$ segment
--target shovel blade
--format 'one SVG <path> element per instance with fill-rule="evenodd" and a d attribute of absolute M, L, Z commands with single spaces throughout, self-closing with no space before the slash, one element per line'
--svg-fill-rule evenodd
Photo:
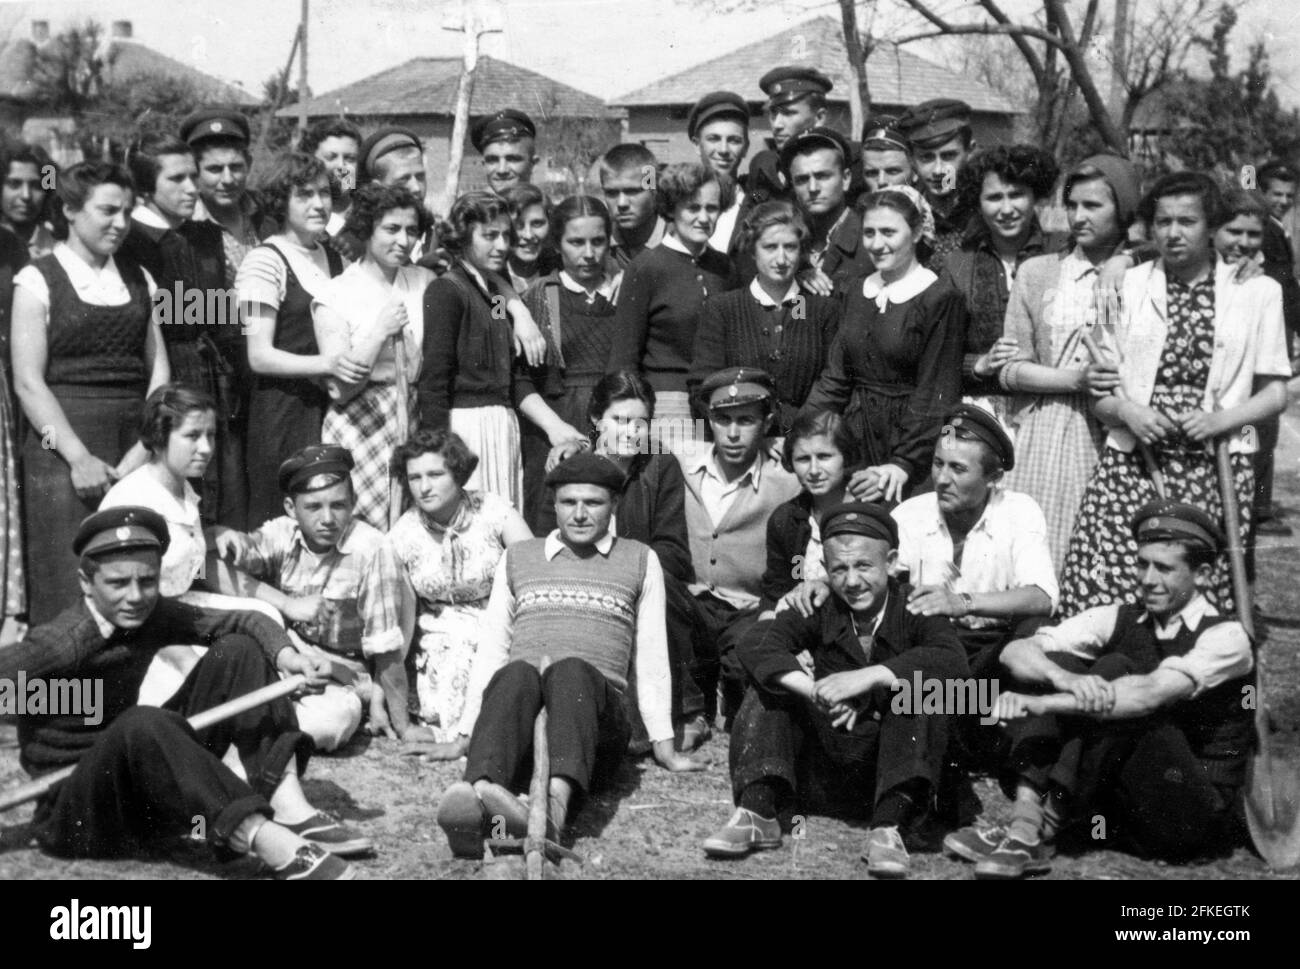
<path fill-rule="evenodd" d="M 1254 846 L 1269 867 L 1274 870 L 1285 870 L 1300 865 L 1300 771 L 1296 765 L 1276 757 L 1268 758 L 1258 756 L 1252 760 L 1245 804 L 1246 820 Z"/>

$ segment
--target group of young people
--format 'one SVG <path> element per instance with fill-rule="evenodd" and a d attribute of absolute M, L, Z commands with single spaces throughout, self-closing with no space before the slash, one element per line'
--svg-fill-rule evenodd
<path fill-rule="evenodd" d="M 778 847 L 795 811 L 842 811 L 868 823 L 863 857 L 875 877 L 903 877 L 928 831 L 990 879 L 1041 873 L 1075 821 L 1105 812 L 1118 843 L 1158 857 L 1189 858 L 1234 845 L 1252 729 L 1241 696 L 1253 680 L 1252 644 L 1237 621 L 1225 548 L 1272 527 L 1270 458 L 1291 375 L 1291 334 L 1300 294 L 1283 218 L 1300 178 L 1281 162 L 1258 171 L 1261 195 L 1185 171 L 1143 184 L 1127 159 L 1099 154 L 1067 167 L 1032 144 L 976 146 L 967 105 L 940 99 L 868 124 L 859 143 L 826 124 L 831 80 L 812 68 L 778 66 L 761 79 L 772 140 L 749 161 L 751 106 L 731 91 L 703 95 L 686 118 L 699 161 L 662 166 L 642 144 L 613 145 L 597 163 L 600 192 L 554 200 L 531 182 L 539 132 L 525 112 L 505 109 L 471 126 L 488 188 L 460 195 L 440 221 L 427 210 L 424 145 L 413 130 L 326 121 L 252 175 L 248 120 L 223 108 L 196 112 L 174 136 L 144 138 L 122 164 L 88 161 L 56 173 L 35 148 L 4 156 L 3 298 L 10 363 L 0 389 L 5 620 L 0 676 L 102 675 L 112 696 L 97 727 L 58 713 L 21 719 L 22 764 L 32 773 L 79 765 L 36 809 L 35 834 L 50 853 L 114 855 L 188 829 L 198 813 L 217 852 L 253 852 L 283 879 L 351 877 L 373 841 L 308 804 L 297 781 L 311 753 L 343 747 L 361 726 L 467 766 L 433 809 L 457 857 L 524 838 L 535 715 L 548 708 L 551 836 L 559 842 L 583 800 L 632 751 L 676 772 L 705 768 L 692 751 L 725 730 L 736 810 L 702 846 L 715 859 Z M 304 674 L 305 692 L 195 734 L 181 718 L 284 675 Z M 932 708 L 906 693 L 914 683 L 998 685 L 992 710 Z M 1014 804 L 1010 825 L 986 824 L 970 777 L 995 775 Z M 1226 536 L 1213 445 L 1227 439 L 1242 533 Z M 1062 239 L 1043 232 L 1037 213 L 1059 198 L 1070 228 Z"/>

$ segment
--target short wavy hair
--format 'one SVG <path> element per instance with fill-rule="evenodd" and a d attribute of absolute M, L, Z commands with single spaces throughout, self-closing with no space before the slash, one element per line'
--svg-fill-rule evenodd
<path fill-rule="evenodd" d="M 155 193 L 158 177 L 162 169 L 161 160 L 164 156 L 179 156 L 192 158 L 192 153 L 189 145 L 174 135 L 164 134 L 145 137 L 135 144 L 128 153 L 127 164 L 133 180 L 139 193 L 144 196 L 151 196 Z"/>
<path fill-rule="evenodd" d="M 359 147 L 363 139 L 359 127 L 340 117 L 319 121 L 308 128 L 299 141 L 298 150 L 303 153 L 313 154 L 324 141 L 332 137 L 353 139 Z"/>
<path fill-rule="evenodd" d="M 437 235 L 440 245 L 450 253 L 457 256 L 463 255 L 470 243 L 474 226 L 489 224 L 504 217 L 511 227 L 509 231 L 513 242 L 513 224 L 507 202 L 493 193 L 485 191 L 473 191 L 460 195 L 454 203 L 446 219 L 437 224 Z"/>
<path fill-rule="evenodd" d="M 753 254 L 759 241 L 766 230 L 775 226 L 783 226 L 791 228 L 797 234 L 801 253 L 807 253 L 811 247 L 811 235 L 806 221 L 798 209 L 788 202 L 777 200 L 772 200 L 760 204 L 751 210 L 740 226 L 738 240 L 738 252 Z"/>
<path fill-rule="evenodd" d="M 851 434 L 848 425 L 838 413 L 825 410 L 815 410 L 802 413 L 795 418 L 785 436 L 782 451 L 782 467 L 793 474 L 793 454 L 795 445 L 800 441 L 817 436 L 827 436 L 843 456 L 846 475 L 862 460 L 861 450 Z"/>
<path fill-rule="evenodd" d="M 735 196 L 735 185 L 730 179 L 721 177 L 710 167 L 700 163 L 683 163 L 666 166 L 658 175 L 656 183 L 656 210 L 660 216 L 671 221 L 677 207 L 688 202 L 701 188 L 710 183 L 718 183 L 720 191 L 720 209 L 725 212 L 733 204 Z"/>
<path fill-rule="evenodd" d="M 434 220 L 419 198 L 404 187 L 385 186 L 372 182 L 353 192 L 343 231 L 357 239 L 364 241 L 369 239 L 385 214 L 398 209 L 413 209 L 416 214 L 418 235 L 422 237 L 431 229 Z"/>
<path fill-rule="evenodd" d="M 406 441 L 394 449 L 390 464 L 390 473 L 400 481 L 405 492 L 410 493 L 406 471 L 409 462 L 425 454 L 436 454 L 442 457 L 447 469 L 458 487 L 464 488 L 478 466 L 479 458 L 458 435 L 446 427 L 433 429 L 422 428 L 418 430 Z"/>
<path fill-rule="evenodd" d="M 1158 202 L 1162 199 L 1182 195 L 1193 195 L 1199 199 L 1208 227 L 1212 231 L 1217 230 L 1229 219 L 1222 192 L 1214 179 L 1206 173 L 1187 171 L 1164 175 L 1156 181 L 1143 197 L 1138 208 L 1140 218 L 1150 227 L 1153 223 Z"/>
<path fill-rule="evenodd" d="M 100 161 L 85 161 L 70 167 L 58 176 L 56 187 L 58 204 L 53 205 L 51 212 L 54 237 L 62 241 L 68 239 L 71 227 L 63 211 L 64 207 L 76 212 L 80 212 L 97 187 L 106 184 L 116 185 L 131 193 L 134 200 L 136 189 L 130 173 L 126 168 L 116 163 Z"/>
<path fill-rule="evenodd" d="M 593 388 L 590 395 L 587 414 L 589 421 L 594 429 L 611 405 L 621 400 L 638 400 L 645 404 L 648 418 L 653 419 L 655 411 L 655 391 L 648 381 L 634 370 L 620 369 L 606 374 Z"/>
<path fill-rule="evenodd" d="M 979 200 L 986 177 L 994 173 L 1005 182 L 1025 186 L 1039 200 L 1050 197 L 1059 175 L 1059 167 L 1054 157 L 1048 152 L 1036 146 L 1025 144 L 995 146 L 977 151 L 958 174 L 958 190 L 962 204 L 970 211 L 978 211 Z"/>
<path fill-rule="evenodd" d="M 1223 199 L 1225 210 L 1224 225 L 1240 216 L 1254 217 L 1259 219 L 1262 227 L 1266 226 L 1271 213 L 1267 203 L 1260 192 L 1234 188 L 1223 193 Z"/>
<path fill-rule="evenodd" d="M 198 412 L 217 412 L 216 400 L 207 392 L 177 383 L 169 383 L 160 386 L 151 393 L 144 403 L 139 426 L 139 442 L 153 455 L 166 450 L 171 433 L 182 425 L 187 415 Z"/>
<path fill-rule="evenodd" d="M 274 157 L 259 178 L 255 192 L 264 215 L 283 227 L 286 219 L 289 198 L 294 190 L 312 185 L 323 179 L 332 186 L 332 180 L 324 163 L 313 155 L 300 152 L 286 152 Z"/>

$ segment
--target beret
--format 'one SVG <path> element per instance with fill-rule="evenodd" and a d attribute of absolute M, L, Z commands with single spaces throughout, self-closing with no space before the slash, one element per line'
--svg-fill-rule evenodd
<path fill-rule="evenodd" d="M 826 94 L 833 88 L 833 82 L 829 77 L 815 68 L 792 66 L 779 66 L 767 72 L 759 81 L 759 86 L 768 97 L 768 106 L 771 107 L 791 102 L 810 93 Z"/>
<path fill-rule="evenodd" d="M 868 120 L 863 129 L 862 138 L 862 150 L 908 150 L 908 137 L 898 128 L 898 119 L 885 116 L 880 118 Z"/>
<path fill-rule="evenodd" d="M 828 509 L 822 519 L 821 534 L 823 541 L 837 535 L 860 535 L 886 541 L 891 548 L 898 548 L 898 526 L 891 514 L 882 505 L 862 502 L 845 502 Z"/>
<path fill-rule="evenodd" d="M 851 160 L 851 150 L 848 138 L 832 128 L 819 126 L 808 130 L 788 139 L 780 150 L 780 166 L 782 171 L 788 173 L 791 162 L 797 155 L 823 148 L 829 148 L 839 151 L 844 164 L 848 166 Z"/>
<path fill-rule="evenodd" d="M 732 367 L 713 373 L 702 382 L 698 392 L 706 407 L 710 410 L 767 401 L 776 396 L 774 380 L 764 371 L 751 367 Z"/>
<path fill-rule="evenodd" d="M 907 138 L 912 149 L 936 147 L 970 126 L 971 108 L 966 102 L 954 99 L 941 98 L 926 101 L 908 110 L 897 120 L 897 127 Z"/>
<path fill-rule="evenodd" d="M 99 511 L 87 516 L 81 523 L 72 546 L 75 555 L 92 557 L 112 551 L 133 548 L 153 548 L 164 554 L 170 543 L 168 526 L 163 516 L 150 508 L 138 506 L 120 506 Z"/>
<path fill-rule="evenodd" d="M 1166 499 L 1156 499 L 1142 506 L 1134 515 L 1131 526 L 1134 537 L 1139 544 L 1156 541 L 1190 541 L 1218 553 L 1226 546 L 1226 538 L 1217 521 L 1205 511 L 1195 506 Z"/>
<path fill-rule="evenodd" d="M 251 136 L 249 120 L 237 110 L 226 108 L 208 108 L 195 111 L 182 120 L 180 128 L 180 138 L 191 145 L 208 138 L 233 138 L 248 143 Z"/>
<path fill-rule="evenodd" d="M 692 139 L 704 124 L 720 116 L 733 116 L 748 128 L 750 113 L 748 103 L 738 94 L 727 91 L 715 91 L 702 96 L 689 111 L 687 119 L 687 133 Z"/>
<path fill-rule="evenodd" d="M 337 445 L 319 444 L 307 446 L 283 462 L 278 470 L 278 480 L 281 491 L 289 495 L 318 490 L 332 486 L 347 478 L 354 465 L 354 458 L 348 449 Z"/>
<path fill-rule="evenodd" d="M 388 126 L 379 129 L 364 139 L 358 149 L 358 167 L 370 177 L 375 177 L 374 164 L 379 158 L 388 153 L 406 147 L 413 147 L 422 152 L 423 148 L 421 141 L 414 131 L 400 126 Z"/>
<path fill-rule="evenodd" d="M 1014 466 L 1014 445 L 995 416 L 978 406 L 963 404 L 955 408 L 946 419 L 942 429 L 938 447 L 943 448 L 952 437 L 955 430 L 967 432 L 990 447 L 1000 460 L 1003 470 L 1012 470 Z"/>
<path fill-rule="evenodd" d="M 499 140 L 516 140 L 523 137 L 536 137 L 536 126 L 529 116 L 520 110 L 508 108 L 477 119 L 471 127 L 471 143 L 480 154 L 487 145 Z"/>
<path fill-rule="evenodd" d="M 591 484 L 607 488 L 614 494 L 620 493 L 625 482 L 625 476 L 622 470 L 607 458 L 585 450 L 577 453 L 559 464 L 546 475 L 545 484 L 550 487 L 557 487 L 567 484 Z"/>

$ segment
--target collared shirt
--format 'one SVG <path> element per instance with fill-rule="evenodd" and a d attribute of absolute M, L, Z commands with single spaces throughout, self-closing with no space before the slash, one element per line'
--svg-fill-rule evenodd
<path fill-rule="evenodd" d="M 667 248 L 686 255 L 694 259 L 698 258 L 684 243 L 675 233 L 666 233 L 661 244 Z"/>
<path fill-rule="evenodd" d="M 879 310 L 883 313 L 891 302 L 897 304 L 913 299 L 931 286 L 938 278 L 934 272 L 915 262 L 904 276 L 892 282 L 886 282 L 878 269 L 866 278 L 863 283 L 863 297 L 874 300 Z"/>
<path fill-rule="evenodd" d="M 199 496 L 187 480 L 183 485 L 183 495 L 180 499 L 159 480 L 151 466 L 146 464 L 128 474 L 111 486 L 99 505 L 100 510 L 125 506 L 144 506 L 159 512 L 167 522 L 170 540 L 161 560 L 159 587 L 161 595 L 172 598 L 184 595 L 203 574 L 207 550 L 202 526 Z"/>
<path fill-rule="evenodd" d="M 734 199 L 732 205 L 720 214 L 713 233 L 709 240 L 709 245 L 715 249 L 724 253 L 728 252 L 738 221 L 740 210 L 744 200 L 745 193 L 737 183 Z"/>
<path fill-rule="evenodd" d="M 742 488 L 749 487 L 757 494 L 760 488 L 763 463 L 763 456 L 761 452 L 746 471 L 729 482 L 718 467 L 715 448 L 710 448 L 688 465 L 687 474 L 700 476 L 699 489 L 703 505 L 711 520 L 716 524 L 721 522 Z"/>
<path fill-rule="evenodd" d="M 850 210 L 846 205 L 834 223 L 828 230 L 824 239 L 821 244 L 813 247 L 809 253 L 809 261 L 813 267 L 820 269 L 827 250 L 834 241 L 836 234 L 848 219 Z"/>
<path fill-rule="evenodd" d="M 760 284 L 756 276 L 749 284 L 749 292 L 759 304 L 765 308 L 774 309 L 787 305 L 794 305 L 800 298 L 800 288 L 797 281 L 792 281 L 780 304 L 775 303 Z"/>
<path fill-rule="evenodd" d="M 663 572 L 656 554 L 651 550 L 647 555 L 645 573 L 637 600 L 634 658 L 638 706 L 651 742 L 670 739 L 673 735 L 671 716 L 671 680 L 668 663 Z M 514 593 L 510 586 L 508 559 L 513 549 L 507 548 L 497 565 L 490 598 L 483 621 L 459 731 L 471 735 L 481 707 L 483 693 L 495 673 L 509 662 L 516 605 Z M 543 550 L 548 563 L 562 554 L 577 556 L 563 541 L 558 528 L 547 536 Z M 594 544 L 598 554 L 607 558 L 615 543 L 615 535 L 608 531 Z"/>
<path fill-rule="evenodd" d="M 558 277 L 563 287 L 570 292 L 582 296 L 588 304 L 594 303 L 597 297 L 603 297 L 612 304 L 616 302 L 619 284 L 622 278 L 622 272 L 611 275 L 606 275 L 599 286 L 593 290 L 588 289 L 578 282 L 565 270 L 560 270 Z"/>
<path fill-rule="evenodd" d="M 84 602 L 102 637 L 106 640 L 110 639 L 117 627 L 102 615 L 95 606 L 92 599 L 86 595 Z"/>
<path fill-rule="evenodd" d="M 1007 591 L 1036 585 L 1057 607 L 1059 588 L 1048 543 L 1045 518 L 1036 500 L 1025 494 L 994 487 L 979 519 L 965 537 L 960 566 L 954 564 L 954 543 L 934 492 L 918 495 L 900 504 L 891 513 L 899 527 L 899 566 L 908 568 L 913 586 L 944 586 L 954 592 L 972 594 Z M 957 618 L 956 623 L 974 629 L 1008 625 L 1005 618 L 972 616 Z"/>
<path fill-rule="evenodd" d="M 229 560 L 232 565 L 294 597 L 320 595 L 327 601 L 332 617 L 328 622 L 294 623 L 293 629 L 307 641 L 344 655 L 360 655 L 362 627 L 357 604 L 364 577 L 383 538 L 382 533 L 360 519 L 354 519 L 335 547 L 320 554 L 309 549 L 296 520 L 287 515 L 269 521 L 252 533 L 229 532 L 226 537 L 234 549 Z"/>
<path fill-rule="evenodd" d="M 113 257 L 109 257 L 103 267 L 96 269 L 79 256 L 64 242 L 58 242 L 51 252 L 65 272 L 77 296 L 82 302 L 95 306 L 120 306 L 130 301 L 131 296 Z M 14 276 L 14 285 L 21 288 L 48 309 L 50 301 L 49 290 L 45 278 L 35 266 L 27 265 Z M 151 297 L 156 288 L 154 281 L 148 272 L 140 267 Z"/>
<path fill-rule="evenodd" d="M 152 228 L 163 230 L 169 230 L 173 228 L 164 217 L 144 204 L 134 207 L 131 213 L 132 220 Z"/>
<path fill-rule="evenodd" d="M 610 244 L 610 254 L 615 263 L 622 268 L 626 267 L 634 258 L 644 252 L 657 247 L 664 239 L 668 224 L 662 216 L 655 215 L 654 227 L 651 233 L 641 245 L 630 247 L 621 239 L 617 226 L 613 227 Z"/>
<path fill-rule="evenodd" d="M 214 217 L 207 209 L 202 199 L 198 200 L 192 219 L 196 221 L 209 221 L 221 228 L 226 281 L 227 287 L 234 287 L 239 269 L 249 251 L 261 243 L 256 226 L 256 207 L 251 198 L 246 194 L 241 197 L 240 206 L 245 216 L 243 236 L 236 235 Z"/>
<path fill-rule="evenodd" d="M 1224 683 L 1245 675 L 1253 669 L 1253 656 L 1249 640 L 1238 622 L 1218 623 L 1198 636 L 1192 648 L 1185 655 L 1166 657 L 1157 668 L 1178 671 L 1193 681 L 1193 698 Z M 1088 609 L 1055 626 L 1038 630 L 1037 636 L 1043 638 L 1045 650 L 1070 653 L 1087 660 L 1096 660 L 1114 635 L 1120 607 L 1117 603 Z M 1157 640 L 1172 640 L 1184 626 L 1194 633 L 1206 617 L 1217 616 L 1219 611 L 1198 592 L 1184 607 L 1163 626 L 1155 622 L 1153 633 Z M 1148 613 L 1139 618 L 1139 622 L 1155 621 Z"/>

